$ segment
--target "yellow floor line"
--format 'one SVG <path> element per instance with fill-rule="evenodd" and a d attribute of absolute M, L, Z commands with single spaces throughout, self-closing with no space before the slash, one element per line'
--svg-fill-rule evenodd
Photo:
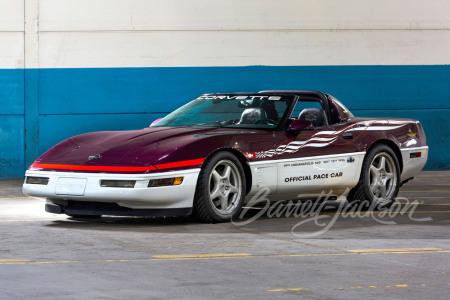
<path fill-rule="evenodd" d="M 3 262 L 26 262 L 30 260 L 26 259 L 0 259 L 0 263 Z"/>
<path fill-rule="evenodd" d="M 358 253 L 362 252 L 367 253 L 386 252 L 396 252 L 415 251 L 438 251 L 443 250 L 440 248 L 395 248 L 391 249 L 365 249 L 353 250 L 349 250 L 346 252 Z"/>
<path fill-rule="evenodd" d="M 283 289 L 276 289 L 266 290 L 270 292 L 274 292 L 291 291 L 299 291 L 310 290 L 313 288 L 287 288 Z"/>
<path fill-rule="evenodd" d="M 358 255 L 363 254 L 361 255 L 380 254 L 407 254 L 440 253 L 450 253 L 450 250 L 436 250 L 434 251 L 397 251 L 393 252 L 389 251 L 383 252 L 359 252 L 331 253 L 321 253 L 299 254 L 288 254 L 272 255 L 268 255 L 268 257 L 293 257 L 314 256 L 337 256 L 354 255 Z"/>
<path fill-rule="evenodd" d="M 361 285 L 345 287 L 331 287 L 327 289 L 336 290 L 343 290 L 366 289 L 382 289 L 397 288 L 420 287 L 433 287 L 439 285 L 450 285 L 450 284 L 446 284 L 444 283 L 440 284 L 436 283 L 430 283 L 410 284 L 406 284 L 402 283 L 404 284 L 382 285 L 377 285 L 363 286 Z M 270 289 L 266 291 L 271 292 L 275 292 L 296 291 L 309 291 L 320 287 L 298 287 L 296 288 L 288 288 Z M 323 287 L 319 288 L 323 290 Z"/>
<path fill-rule="evenodd" d="M 233 257 L 237 257 L 252 256 L 251 254 L 245 253 L 218 253 L 216 254 L 198 254 L 178 255 L 157 255 L 153 256 L 154 258 L 167 259 L 174 259 L 193 258 L 212 258 L 219 257 L 224 258 Z"/>
<path fill-rule="evenodd" d="M 123 259 L 83 260 L 71 260 L 49 261 L 32 261 L 20 259 L 14 260 L 0 260 L 0 265 L 12 265 L 35 264 L 57 264 L 80 263 L 91 263 L 138 262 L 165 261 L 198 260 L 234 259 L 251 258 L 275 258 L 298 257 L 338 256 L 365 255 L 374 255 L 413 254 L 423 254 L 450 253 L 450 250 L 430 250 L 433 249 L 441 249 L 439 248 L 400 248 L 396 249 L 373 249 L 353 250 L 337 253 L 312 253 L 290 254 L 255 255 L 244 253 L 221 253 L 199 254 L 167 255 L 156 255 L 150 258 L 136 259 Z M 356 252 L 358 251 L 366 251 L 364 252 Z"/>

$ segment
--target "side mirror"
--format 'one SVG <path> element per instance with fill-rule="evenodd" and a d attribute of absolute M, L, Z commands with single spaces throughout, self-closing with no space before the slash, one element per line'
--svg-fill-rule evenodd
<path fill-rule="evenodd" d="M 314 128 L 313 124 L 311 122 L 304 120 L 298 119 L 294 119 L 296 120 L 292 120 L 287 130 L 289 132 L 296 132 L 304 130 L 313 130 Z"/>

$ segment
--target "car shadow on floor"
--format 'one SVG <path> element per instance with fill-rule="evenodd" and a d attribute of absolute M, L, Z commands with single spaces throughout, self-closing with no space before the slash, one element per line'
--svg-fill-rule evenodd
<path fill-rule="evenodd" d="M 361 237 L 368 238 L 385 238 L 389 237 L 402 238 L 410 238 L 409 235 L 398 236 L 395 229 L 403 225 L 412 225 L 416 226 L 449 224 L 448 214 L 421 214 L 419 207 L 413 207 L 399 205 L 388 210 L 380 211 L 352 209 L 346 202 L 334 201 L 325 201 L 308 207 L 306 203 L 280 203 L 276 206 L 267 208 L 255 207 L 250 208 L 244 207 L 244 216 L 227 223 L 201 223 L 193 217 L 122 217 L 106 216 L 94 219 L 70 218 L 54 221 L 45 225 L 46 227 L 67 229 L 103 231 L 112 231 L 170 233 L 184 233 L 188 234 L 203 233 L 240 233 L 244 232 L 257 234 L 266 233 L 288 233 L 300 238 L 339 238 L 340 234 L 350 231 L 355 233 L 355 239 L 361 232 Z M 437 232 L 433 235 L 424 236 L 421 238 L 450 238 L 449 233 Z"/>

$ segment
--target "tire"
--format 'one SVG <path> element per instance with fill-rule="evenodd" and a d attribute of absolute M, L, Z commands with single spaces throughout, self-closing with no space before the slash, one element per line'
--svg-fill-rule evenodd
<path fill-rule="evenodd" d="M 194 201 L 193 210 L 194 216 L 200 221 L 209 223 L 226 222 L 230 221 L 240 213 L 245 196 L 246 186 L 245 175 L 242 165 L 237 157 L 231 153 L 225 152 L 219 152 L 210 157 L 205 163 L 199 175 Z"/>
<path fill-rule="evenodd" d="M 360 205 L 364 208 L 380 209 L 387 208 L 394 202 L 399 190 L 400 184 L 400 168 L 397 156 L 389 146 L 381 144 L 371 149 L 366 155 L 364 159 L 361 171 L 360 179 L 358 183 L 350 192 L 347 197 L 348 203 Z"/>

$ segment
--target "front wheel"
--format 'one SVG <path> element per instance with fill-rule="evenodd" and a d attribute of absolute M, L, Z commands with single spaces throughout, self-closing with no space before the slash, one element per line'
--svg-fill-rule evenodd
<path fill-rule="evenodd" d="M 207 160 L 199 175 L 194 202 L 194 215 L 200 220 L 206 222 L 228 222 L 240 212 L 245 195 L 246 186 L 244 176 L 244 171 L 241 163 L 232 153 L 226 152 L 219 152 Z"/>
<path fill-rule="evenodd" d="M 399 191 L 400 171 L 399 163 L 397 157 L 391 148 L 385 145 L 378 145 L 369 151 L 364 160 L 362 168 L 359 183 L 350 192 L 347 198 L 350 203 L 361 204 L 365 207 L 371 207 L 375 209 L 381 209 L 390 206 L 393 202 Z"/>

